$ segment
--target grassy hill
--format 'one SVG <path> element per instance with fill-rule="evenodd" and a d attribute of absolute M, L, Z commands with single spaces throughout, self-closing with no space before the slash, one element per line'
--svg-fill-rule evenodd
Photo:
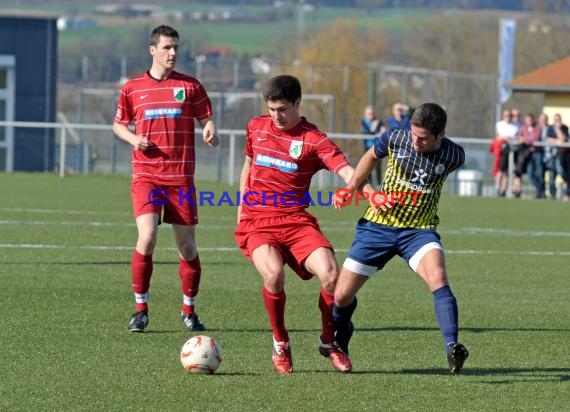
<path fill-rule="evenodd" d="M 212 45 L 228 47 L 239 53 L 265 53 L 277 51 L 284 40 L 298 33 L 303 29 L 307 32 L 340 19 L 348 20 L 362 28 L 379 26 L 388 31 L 395 32 L 407 29 L 406 20 L 411 17 L 418 19 L 426 18 L 435 14 L 436 10 L 380 9 L 371 12 L 364 9 L 331 7 L 321 6 L 309 12 L 303 12 L 303 19 L 299 19 L 299 10 L 292 8 L 284 10 L 268 6 L 258 6 L 248 5 L 236 7 L 226 6 L 172 3 L 162 3 L 164 11 L 203 12 L 226 9 L 240 12 L 241 20 L 235 21 L 195 21 L 179 22 L 166 19 L 141 17 L 127 18 L 96 13 L 97 4 L 70 4 L 66 2 L 51 2 L 47 4 L 27 4 L 24 0 L 15 8 L 13 3 L 8 5 L 0 5 L 0 14 L 47 16 L 79 16 L 95 19 L 98 27 L 87 29 L 61 31 L 59 39 L 60 47 L 65 48 L 87 38 L 122 38 L 135 28 L 147 26 L 151 28 L 160 24 L 170 24 L 177 28 L 179 32 L 204 46 Z"/>

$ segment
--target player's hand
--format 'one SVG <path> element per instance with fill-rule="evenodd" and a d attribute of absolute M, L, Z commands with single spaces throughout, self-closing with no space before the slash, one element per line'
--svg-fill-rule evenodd
<path fill-rule="evenodd" d="M 337 210 L 339 210 L 346 206 L 350 205 L 352 202 L 353 191 L 347 188 L 340 188 L 334 193 L 332 201 L 333 207 Z"/>
<path fill-rule="evenodd" d="M 390 195 L 380 192 L 376 192 L 371 195 L 370 200 L 370 206 L 373 210 L 375 214 L 381 211 L 384 213 L 393 208 L 396 202 Z"/>
<path fill-rule="evenodd" d="M 213 148 L 214 147 L 218 146 L 219 142 L 219 139 L 216 134 L 212 136 L 208 136 L 210 137 L 204 139 L 204 140 L 208 145 L 209 146 Z"/>
<path fill-rule="evenodd" d="M 212 121 L 208 121 L 204 127 L 203 130 L 203 139 L 206 144 L 211 147 L 215 147 L 219 144 L 219 140 L 217 136 L 217 131 L 215 126 L 213 122 Z"/>
<path fill-rule="evenodd" d="M 152 144 L 149 140 L 149 139 L 144 136 L 141 136 L 137 135 L 132 145 L 133 145 L 134 149 L 140 151 L 144 151 L 149 148 Z"/>

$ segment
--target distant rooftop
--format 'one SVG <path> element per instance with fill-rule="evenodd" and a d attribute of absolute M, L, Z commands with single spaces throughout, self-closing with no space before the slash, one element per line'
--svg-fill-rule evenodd
<path fill-rule="evenodd" d="M 562 59 L 537 69 L 531 72 L 513 79 L 508 86 L 515 91 L 546 92 L 570 92 L 570 55 Z"/>

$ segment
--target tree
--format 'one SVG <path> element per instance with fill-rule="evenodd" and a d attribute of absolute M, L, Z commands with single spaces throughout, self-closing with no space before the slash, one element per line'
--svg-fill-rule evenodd
<path fill-rule="evenodd" d="M 358 132 L 362 111 L 368 103 L 368 63 L 384 59 L 387 54 L 388 35 L 381 29 L 362 30 L 351 20 L 343 20 L 319 29 L 305 39 L 298 39 L 287 47 L 278 72 L 295 74 L 301 80 L 305 93 L 324 94 L 332 94 L 335 98 L 335 126 L 333 131 L 342 132 Z M 310 120 L 325 128 L 328 123 L 328 114 L 323 106 L 317 107 L 309 106 L 306 101 L 302 109 L 310 110 Z M 360 154 L 362 144 L 359 141 L 342 148 Z"/>

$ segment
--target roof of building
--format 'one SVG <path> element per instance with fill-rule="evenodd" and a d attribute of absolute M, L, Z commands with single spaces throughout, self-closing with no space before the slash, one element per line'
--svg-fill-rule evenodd
<path fill-rule="evenodd" d="M 537 69 L 524 75 L 518 77 L 512 80 L 508 85 L 512 90 L 517 91 L 540 92 L 570 92 L 570 55 L 562 59 Z"/>

